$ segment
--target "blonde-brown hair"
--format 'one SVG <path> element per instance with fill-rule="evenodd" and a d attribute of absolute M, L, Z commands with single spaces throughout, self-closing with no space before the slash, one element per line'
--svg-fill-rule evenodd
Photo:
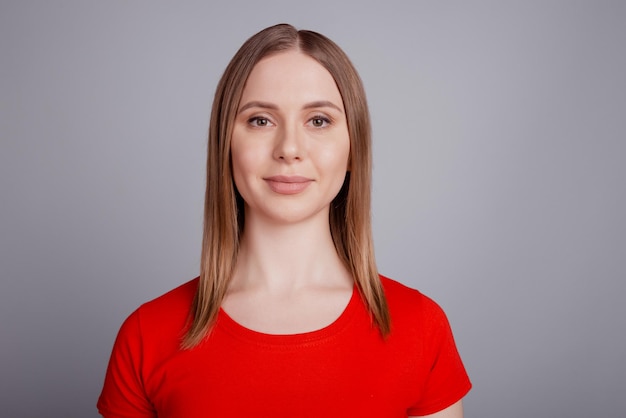
<path fill-rule="evenodd" d="M 237 191 L 232 177 L 230 145 L 234 121 L 245 84 L 254 66 L 263 58 L 282 51 L 296 49 L 313 58 L 328 70 L 333 77 L 343 100 L 350 140 L 350 169 L 340 191 L 331 204 L 329 223 L 337 253 L 353 276 L 358 289 L 382 335 L 387 335 L 390 330 L 390 320 L 386 301 L 375 263 L 371 226 L 371 128 L 365 94 L 360 77 L 344 52 L 332 41 L 319 33 L 303 30 L 298 31 L 292 25 L 280 24 L 265 29 L 248 39 L 230 61 L 217 87 L 213 103 L 209 131 L 203 239 L 199 285 L 191 308 L 191 323 L 182 343 L 182 348 L 191 348 L 199 344 L 210 331 L 216 319 L 234 269 L 239 247 L 239 239 L 245 223 L 243 201 Z"/>

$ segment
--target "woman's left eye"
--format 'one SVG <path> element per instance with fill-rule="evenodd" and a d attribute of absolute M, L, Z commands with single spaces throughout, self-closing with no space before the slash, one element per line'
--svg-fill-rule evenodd
<path fill-rule="evenodd" d="M 322 116 L 317 116 L 310 119 L 310 122 L 313 127 L 320 128 L 325 127 L 331 123 L 330 119 L 326 117 Z"/>

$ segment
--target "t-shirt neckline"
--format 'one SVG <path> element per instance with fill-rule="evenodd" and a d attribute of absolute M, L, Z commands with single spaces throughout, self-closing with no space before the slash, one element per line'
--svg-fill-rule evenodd
<path fill-rule="evenodd" d="M 301 333 L 289 334 L 271 334 L 265 333 L 248 328 L 240 324 L 227 314 L 221 307 L 217 319 L 216 328 L 224 331 L 234 337 L 256 345 L 285 346 L 304 345 L 312 343 L 316 343 L 333 337 L 340 333 L 350 322 L 354 316 L 361 302 L 360 295 L 356 286 L 353 287 L 352 295 L 342 313 L 332 322 L 328 325 L 316 330 Z"/>

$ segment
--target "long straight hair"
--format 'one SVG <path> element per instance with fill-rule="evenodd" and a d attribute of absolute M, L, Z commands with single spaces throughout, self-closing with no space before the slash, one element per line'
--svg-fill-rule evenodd
<path fill-rule="evenodd" d="M 372 167 L 370 119 L 364 89 L 359 76 L 346 54 L 332 41 L 319 33 L 303 30 L 298 31 L 292 25 L 280 24 L 265 29 L 248 39 L 231 60 L 218 84 L 212 107 L 209 130 L 203 240 L 199 284 L 190 311 L 190 324 L 182 342 L 182 349 L 194 348 L 209 334 L 216 320 L 234 270 L 239 248 L 239 241 L 245 222 L 243 200 L 237 191 L 232 176 L 230 145 L 234 122 L 246 81 L 256 63 L 267 56 L 294 49 L 311 57 L 327 69 L 334 79 L 343 100 L 350 140 L 349 170 L 340 191 L 331 203 L 329 218 L 330 231 L 339 257 L 351 273 L 374 322 L 384 337 L 390 332 L 390 318 L 386 300 L 375 263 L 371 225 L 371 175 Z"/>

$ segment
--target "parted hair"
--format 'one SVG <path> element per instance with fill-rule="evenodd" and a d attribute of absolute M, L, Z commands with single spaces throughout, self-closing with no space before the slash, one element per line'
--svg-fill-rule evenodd
<path fill-rule="evenodd" d="M 313 58 L 333 76 L 343 100 L 350 140 L 349 169 L 341 189 L 330 205 L 329 226 L 337 253 L 354 278 L 356 285 L 370 312 L 373 322 L 385 337 L 390 331 L 390 316 L 375 262 L 371 225 L 371 180 L 372 162 L 370 118 L 363 86 L 359 75 L 347 56 L 333 41 L 316 32 L 296 29 L 289 24 L 279 24 L 262 30 L 247 40 L 232 58 L 218 84 L 212 106 L 209 130 L 203 236 L 199 284 L 191 306 L 190 321 L 182 342 L 182 349 L 194 348 L 209 334 L 214 324 L 234 270 L 239 248 L 239 241 L 245 222 L 244 203 L 235 186 L 232 174 L 230 146 L 234 122 L 247 79 L 255 65 L 262 59 L 271 55 L 290 50 L 297 50 Z"/>

